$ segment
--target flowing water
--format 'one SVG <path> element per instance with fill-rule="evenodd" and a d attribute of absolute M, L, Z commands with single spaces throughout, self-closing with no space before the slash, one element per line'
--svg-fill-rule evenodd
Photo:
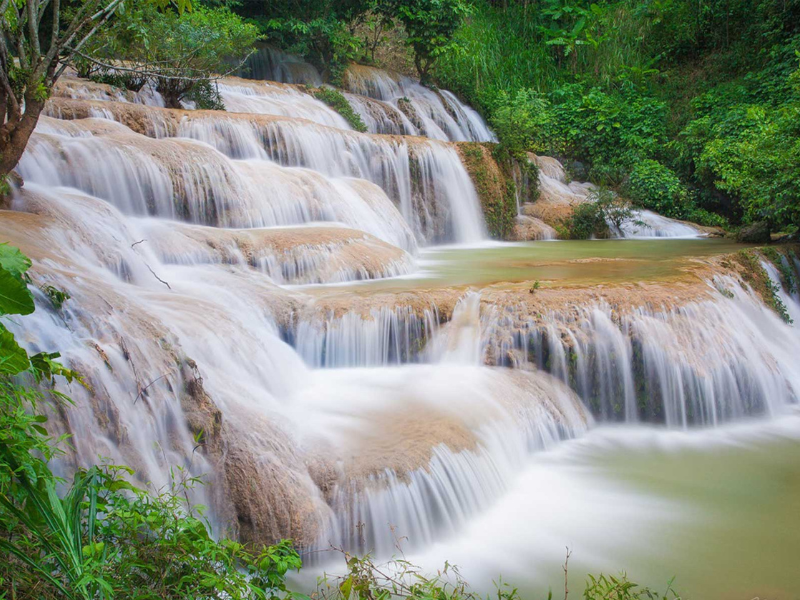
<path fill-rule="evenodd" d="M 57 467 L 63 472 L 105 458 L 135 467 L 141 479 L 162 486 L 175 463 L 211 481 L 194 499 L 211 505 L 215 530 L 260 543 L 292 536 L 322 569 L 330 543 L 388 558 L 402 535 L 414 560 L 433 570 L 448 559 L 482 590 L 498 575 L 526 590 L 558 589 L 564 545 L 575 551 L 571 566 L 576 582 L 587 572 L 624 570 L 651 585 L 676 575 L 675 587 L 694 598 L 791 597 L 800 587 L 791 557 L 798 555 L 798 418 L 800 334 L 736 274 L 729 255 L 743 248 L 728 241 L 701 238 L 697 228 L 645 212 L 614 241 L 501 243 L 488 241 L 477 192 L 451 141 L 495 139 L 479 115 L 446 91 L 433 91 L 408 78 L 361 66 L 347 71 L 347 95 L 371 132 L 355 133 L 339 115 L 294 84 L 322 84 L 313 66 L 266 48 L 250 59 L 248 80 L 227 78 L 219 86 L 228 111 L 169 111 L 154 92 L 132 95 L 68 78 L 42 118 L 18 169 L 26 182 L 0 217 L 0 237 L 31 255 L 38 312 L 8 324 L 30 350 L 60 351 L 69 365 L 84 372 L 89 386 L 65 388 L 76 404 L 52 420 L 73 436 L 74 449 Z M 570 181 L 556 160 L 538 156 L 542 202 L 551 206 L 591 201 L 592 185 Z M 800 296 L 780 279 L 799 262 L 785 257 L 781 269 L 762 263 L 789 317 L 800 323 Z M 52 306 L 42 288 L 51 284 L 72 296 L 60 310 Z"/>

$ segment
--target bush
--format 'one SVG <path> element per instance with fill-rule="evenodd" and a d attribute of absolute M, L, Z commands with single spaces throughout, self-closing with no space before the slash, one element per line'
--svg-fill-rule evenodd
<path fill-rule="evenodd" d="M 512 96 L 505 92 L 499 94 L 490 121 L 503 147 L 514 157 L 529 151 L 539 153 L 553 152 L 553 147 L 555 134 L 550 103 L 538 93 L 529 89 L 522 89 Z"/>
<path fill-rule="evenodd" d="M 366 132 L 367 128 L 360 115 L 356 113 L 345 96 L 338 90 L 331 88 L 322 87 L 310 90 L 310 93 L 316 98 L 324 102 L 338 112 L 351 126 L 355 130 L 361 132 Z"/>
<path fill-rule="evenodd" d="M 587 202 L 576 205 L 572 214 L 565 224 L 567 238 L 575 240 L 585 240 L 593 237 L 604 238 L 609 236 L 610 232 L 602 211 L 595 203 Z"/>
<path fill-rule="evenodd" d="M 692 209 L 690 198 L 687 190 L 675 173 L 667 167 L 654 160 L 643 160 L 636 164 L 624 186 L 624 192 L 635 204 L 673 218 L 683 219 L 688 218 Z"/>

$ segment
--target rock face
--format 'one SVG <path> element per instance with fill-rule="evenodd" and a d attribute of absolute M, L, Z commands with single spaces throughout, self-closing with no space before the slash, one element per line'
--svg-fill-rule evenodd
<path fill-rule="evenodd" d="M 514 232 L 514 221 L 517 211 L 514 184 L 509 175 L 505 173 L 493 156 L 491 150 L 481 143 L 458 143 L 457 146 L 460 157 L 470 176 L 480 199 L 481 205 L 490 235 L 499 239 L 516 239 Z"/>
<path fill-rule="evenodd" d="M 513 241 L 530 241 L 556 239 L 557 233 L 555 229 L 540 219 L 524 215 L 520 215 L 515 218 L 514 226 L 509 239 Z"/>
<path fill-rule="evenodd" d="M 736 239 L 741 242 L 750 243 L 767 243 L 771 241 L 769 224 L 763 220 L 755 223 L 742 227 L 737 234 Z"/>
<path fill-rule="evenodd" d="M 522 204 L 521 211 L 523 215 L 539 220 L 552 228 L 562 225 L 572 214 L 576 205 L 586 202 L 589 195 L 595 187 L 589 183 L 571 182 L 562 164 L 554 158 L 543 156 L 537 156 L 529 153 L 529 160 L 539 168 L 539 195 L 536 202 Z"/>

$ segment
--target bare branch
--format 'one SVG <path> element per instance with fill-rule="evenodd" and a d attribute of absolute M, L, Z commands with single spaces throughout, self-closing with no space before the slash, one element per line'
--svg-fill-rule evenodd
<path fill-rule="evenodd" d="M 41 48 L 37 28 L 39 20 L 38 21 L 37 9 L 38 3 L 34 0 L 28 0 L 26 4 L 28 23 L 29 36 L 30 38 L 29 42 L 32 48 L 33 57 L 32 55 L 31 60 L 38 60 L 41 55 Z"/>
<path fill-rule="evenodd" d="M 250 53 L 234 67 L 224 73 L 205 76 L 191 76 L 168 75 L 161 72 L 149 71 L 144 67 L 124 67 L 120 65 L 115 65 L 103 62 L 83 53 L 75 50 L 72 54 L 76 55 L 97 65 L 111 70 L 135 73 L 143 76 L 147 76 L 165 80 L 188 81 L 215 81 L 233 74 L 241 68 L 252 53 Z M 174 61 L 146 62 L 145 65 L 155 65 Z M 181 70 L 179 66 L 174 70 Z"/>
<path fill-rule="evenodd" d="M 60 41 L 49 50 L 47 61 L 48 63 L 55 60 L 61 50 L 66 50 L 70 53 L 63 61 L 64 65 L 55 73 L 55 79 L 61 76 L 72 58 L 76 50 L 80 49 L 99 27 L 106 23 L 113 15 L 117 9 L 122 4 L 122 0 L 114 0 L 105 8 L 89 18 L 87 9 L 79 21 L 76 17 Z M 99 16 L 103 16 L 93 27 L 79 42 L 72 51 L 68 49 L 79 31 Z M 88 2 L 81 8 L 84 9 L 96 5 L 96 2 Z"/>
<path fill-rule="evenodd" d="M 46 12 L 47 7 L 49 6 L 50 0 L 40 0 L 40 5 L 38 9 L 37 27 L 41 25 L 41 22 Z"/>
<path fill-rule="evenodd" d="M 167 288 L 171 290 L 172 289 L 168 282 L 167 282 L 162 279 L 154 272 L 150 266 L 146 264 L 147 268 L 156 279 L 167 287 Z"/>
<path fill-rule="evenodd" d="M 51 49 L 56 46 L 57 46 L 57 42 L 60 25 L 60 0 L 54 0 L 53 9 L 53 21 L 51 37 L 50 48 Z M 48 57 L 50 56 L 50 52 L 48 50 Z"/>
<path fill-rule="evenodd" d="M 171 374 L 174 370 L 171 370 L 153 380 L 142 388 L 141 387 L 139 392 L 134 400 L 133 404 L 135 405 L 138 400 L 147 390 L 149 388 L 154 384 L 165 377 Z"/>

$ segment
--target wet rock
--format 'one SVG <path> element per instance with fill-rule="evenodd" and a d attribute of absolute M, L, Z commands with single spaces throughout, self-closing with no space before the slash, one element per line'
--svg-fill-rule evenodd
<path fill-rule="evenodd" d="M 510 239 L 514 241 L 523 241 L 540 240 L 555 239 L 557 235 L 556 231 L 551 226 L 536 218 L 525 215 L 520 215 L 516 217 L 513 230 Z"/>
<path fill-rule="evenodd" d="M 736 236 L 737 241 L 748 243 L 767 243 L 771 241 L 769 224 L 764 221 L 760 221 L 742 227 L 739 231 Z"/>

